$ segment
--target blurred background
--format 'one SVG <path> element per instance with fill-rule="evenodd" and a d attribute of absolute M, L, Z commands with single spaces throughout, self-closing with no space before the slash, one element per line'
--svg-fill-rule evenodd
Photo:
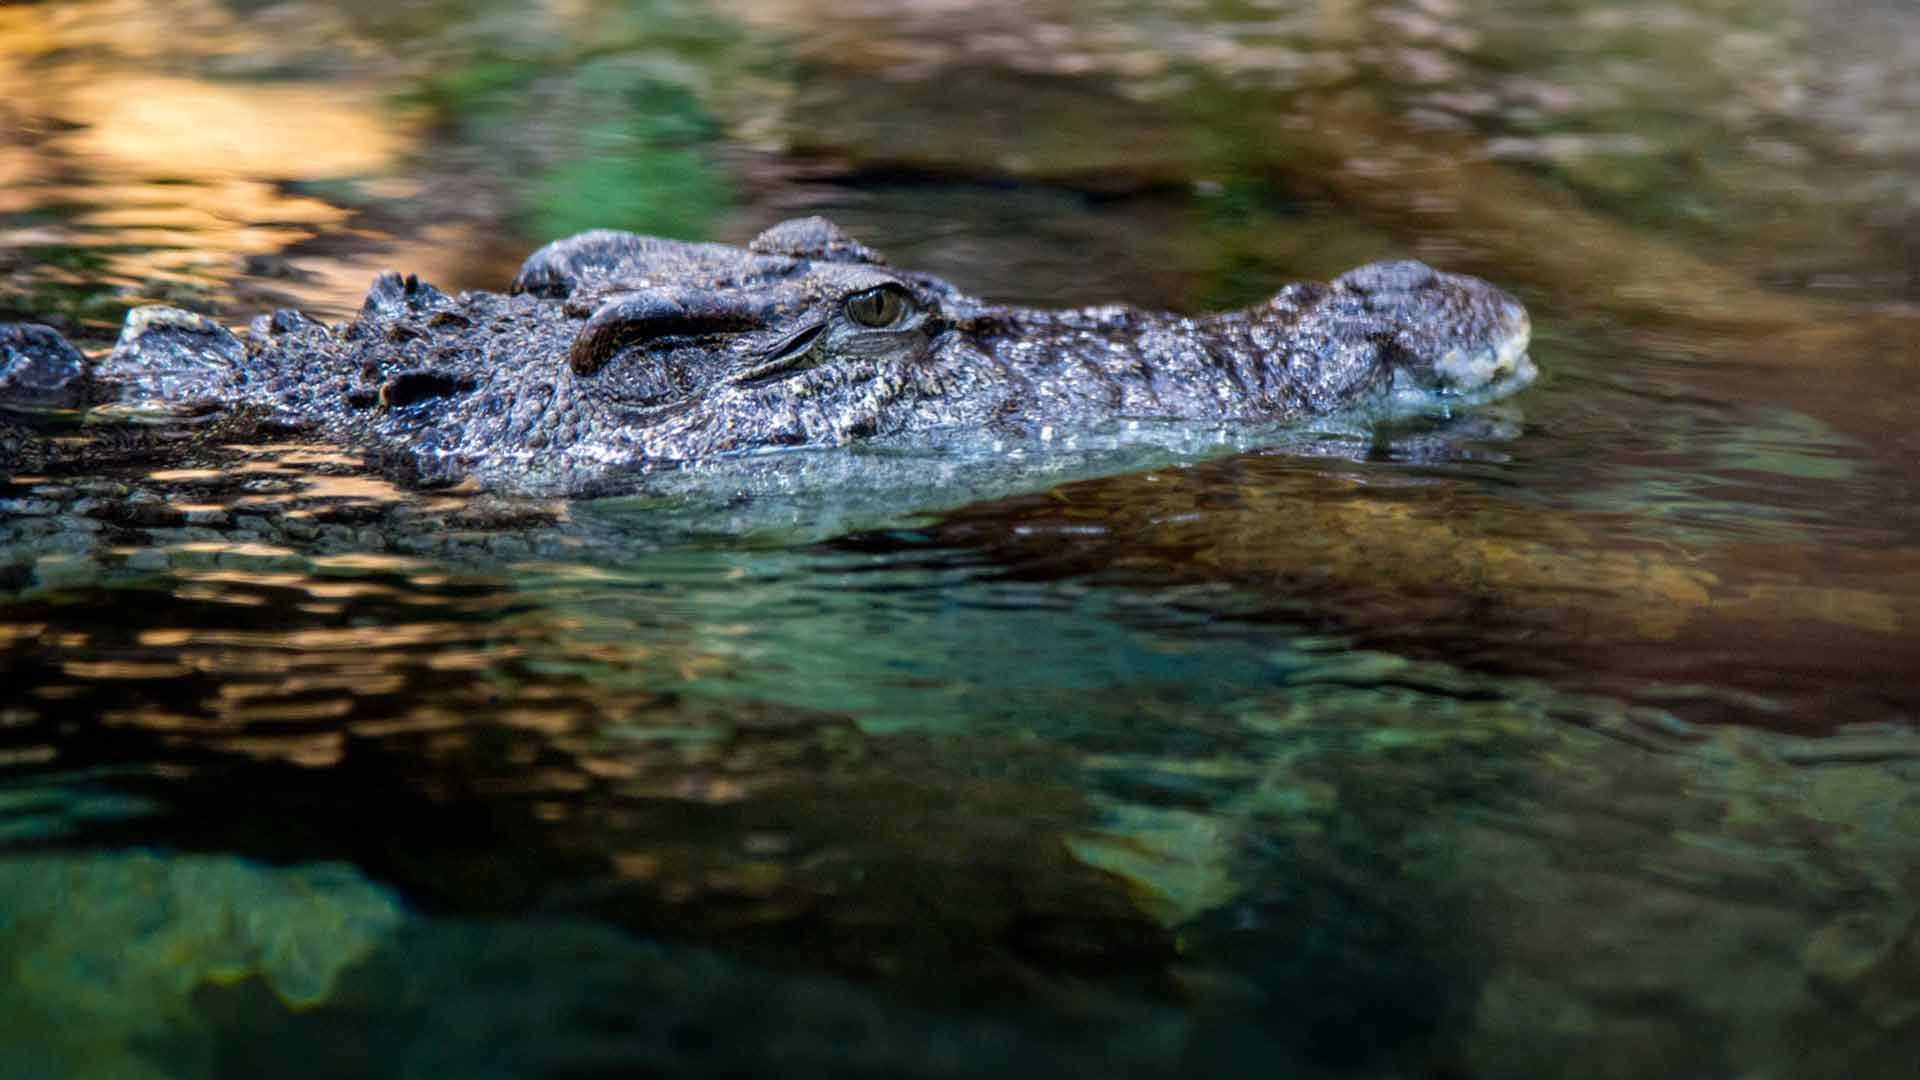
<path fill-rule="evenodd" d="M 280 303 L 343 314 L 380 267 L 404 267 L 447 287 L 501 286 L 526 250 L 589 226 L 738 241 L 781 216 L 825 211 L 901 262 L 945 273 L 986 296 L 1062 302 L 1118 298 L 1178 309 L 1247 302 L 1288 277 L 1329 275 L 1370 256 L 1411 253 L 1501 280 L 1535 299 L 1551 290 L 1607 295 L 1631 314 L 1715 296 L 1718 284 L 1861 302 L 1920 299 L 1920 14 L 1901 0 L 1641 0 L 1602 4 L 1555 0 L 921 0 L 637 0 L 260 2 L 256 0 L 52 0 L 0 8 L 0 315 L 51 320 L 97 340 L 129 304 L 160 300 L 241 317 Z M 1665 296 L 1648 247 L 1711 264 L 1697 295 Z M 1507 199 L 1473 199 L 1476 174 L 1523 180 Z"/>

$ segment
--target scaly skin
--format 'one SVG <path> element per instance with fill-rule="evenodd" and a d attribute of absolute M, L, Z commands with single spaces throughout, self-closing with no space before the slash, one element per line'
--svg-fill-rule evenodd
<path fill-rule="evenodd" d="M 88 375 L 62 377 L 65 343 L 47 333 L 0 326 L 0 342 L 28 343 L 1 355 L 0 390 L 32 384 L 35 405 L 70 397 L 177 415 L 250 408 L 270 423 L 314 431 L 371 457 L 389 473 L 426 486 L 470 479 L 497 490 L 578 495 L 623 487 L 645 470 L 727 453 L 988 428 L 1017 432 L 1137 419 L 1279 422 L 1388 402 L 1493 397 L 1530 381 L 1527 314 L 1513 298 L 1486 283 L 1408 262 L 1370 264 L 1325 284 L 1291 284 L 1263 305 L 1227 314 L 1187 317 L 1115 306 L 1056 312 L 986 305 L 931 275 L 898 270 L 821 218 L 776 225 L 744 249 L 595 231 L 548 245 L 528 258 L 508 295 L 477 291 L 450 298 L 415 279 L 383 274 L 355 320 L 332 328 L 288 311 L 256 319 L 243 341 L 207 319 L 169 308 L 136 308 L 115 347 Z"/>

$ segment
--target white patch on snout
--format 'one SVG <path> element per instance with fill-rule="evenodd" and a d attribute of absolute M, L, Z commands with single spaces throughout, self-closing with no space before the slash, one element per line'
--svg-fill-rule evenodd
<path fill-rule="evenodd" d="M 1496 370 L 1497 356 L 1492 349 L 1479 349 L 1470 353 L 1457 347 L 1447 351 L 1434 364 L 1434 370 L 1442 386 L 1452 389 L 1471 389 L 1490 381 Z"/>
<path fill-rule="evenodd" d="M 1461 392 L 1473 391 L 1518 373 L 1524 363 L 1530 370 L 1532 366 L 1526 351 L 1530 341 L 1530 325 L 1523 313 L 1513 330 L 1504 336 L 1497 346 L 1469 351 L 1456 347 L 1448 350 L 1432 365 L 1442 387 L 1447 390 Z"/>
<path fill-rule="evenodd" d="M 1523 312 L 1497 346 L 1468 351 L 1457 347 L 1442 355 L 1432 366 L 1436 379 L 1429 384 L 1415 378 L 1404 369 L 1396 369 L 1387 399 L 1388 412 L 1425 412 L 1435 408 L 1450 409 L 1457 405 L 1474 405 L 1502 398 L 1531 384 L 1539 372 L 1527 351 L 1530 340 L 1530 325 Z"/>

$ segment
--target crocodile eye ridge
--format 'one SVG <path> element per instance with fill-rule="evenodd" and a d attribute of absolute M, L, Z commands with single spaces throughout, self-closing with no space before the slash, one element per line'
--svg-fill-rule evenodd
<path fill-rule="evenodd" d="M 899 325 L 914 314 L 914 305 L 905 290 L 895 285 L 884 285 L 852 294 L 845 300 L 845 309 L 849 318 L 859 325 L 871 328 L 884 328 Z"/>

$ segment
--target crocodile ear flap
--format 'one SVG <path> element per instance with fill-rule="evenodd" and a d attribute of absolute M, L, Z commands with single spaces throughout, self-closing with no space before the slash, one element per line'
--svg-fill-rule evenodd
<path fill-rule="evenodd" d="M 885 265 L 886 261 L 882 255 L 858 242 L 832 222 L 823 217 L 814 216 L 784 221 L 764 231 L 750 243 L 749 250 L 757 254 L 778 255 L 828 262 Z"/>

